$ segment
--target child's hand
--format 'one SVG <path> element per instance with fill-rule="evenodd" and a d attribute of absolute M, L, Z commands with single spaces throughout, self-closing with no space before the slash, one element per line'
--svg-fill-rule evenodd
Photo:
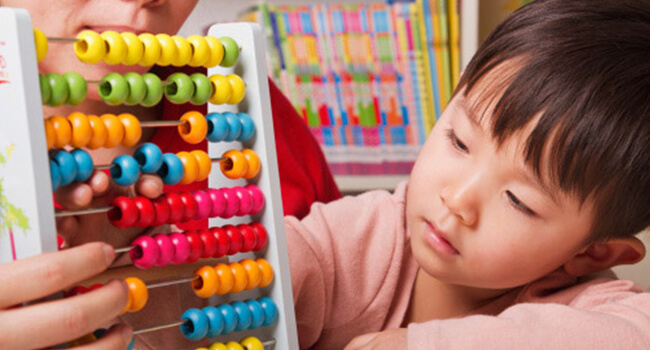
<path fill-rule="evenodd" d="M 381 349 L 392 350 L 407 349 L 407 328 L 399 328 L 397 329 L 393 329 L 381 332 L 366 334 L 355 338 L 346 346 L 344 350 L 370 349 L 381 350 Z"/>
<path fill-rule="evenodd" d="M 20 304 L 42 298 L 67 288 L 82 280 L 101 273 L 111 264 L 115 256 L 114 250 L 105 244 L 99 243 L 93 243 L 55 253 L 49 253 L 0 265 L 0 335 L 0 348 L 12 350 L 42 348 L 64 343 L 80 338 L 104 326 L 121 313 L 127 302 L 128 293 L 126 285 L 119 281 L 113 281 L 98 289 L 73 297 L 24 306 Z M 115 326 L 101 339 L 91 344 L 98 349 L 124 349 L 130 341 L 132 332 L 127 326 Z"/>

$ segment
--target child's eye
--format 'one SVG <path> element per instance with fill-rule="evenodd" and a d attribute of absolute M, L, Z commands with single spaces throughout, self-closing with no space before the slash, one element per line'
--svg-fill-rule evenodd
<path fill-rule="evenodd" d="M 529 216 L 536 216 L 536 213 L 529 208 L 522 202 L 512 193 L 510 191 L 506 191 L 506 195 L 507 195 L 509 200 L 516 209 Z"/>
<path fill-rule="evenodd" d="M 461 141 L 458 138 L 452 129 L 448 129 L 447 132 L 447 136 L 452 144 L 452 146 L 460 151 L 464 152 L 468 152 L 468 147 Z"/>

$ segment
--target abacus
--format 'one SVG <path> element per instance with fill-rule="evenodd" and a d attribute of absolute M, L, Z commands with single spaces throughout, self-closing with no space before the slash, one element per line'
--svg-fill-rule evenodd
<path fill-rule="evenodd" d="M 192 277 L 172 281 L 147 283 L 135 278 L 126 278 L 131 294 L 125 311 L 135 312 L 145 307 L 148 289 L 176 283 L 191 283 L 198 298 L 215 297 L 216 303 L 201 310 L 189 308 L 179 319 L 133 332 L 145 332 L 172 326 L 179 327 L 185 337 L 196 340 L 206 337 L 218 337 L 210 349 L 298 349 L 285 238 L 267 78 L 264 61 L 265 45 L 260 27 L 254 24 L 240 23 L 213 25 L 205 38 L 194 36 L 185 40 L 166 35 L 82 32 L 73 42 L 78 59 L 90 64 L 103 60 L 108 63 L 209 66 L 207 75 L 174 74 L 164 82 L 152 74 L 109 74 L 99 82 L 87 82 L 77 73 L 39 75 L 36 62 L 45 56 L 48 38 L 33 27 L 28 12 L 19 9 L 0 8 L 0 181 L 0 263 L 58 250 L 54 216 L 82 214 L 73 212 L 55 212 L 52 202 L 52 190 L 75 181 L 84 181 L 96 169 L 109 169 L 113 181 L 122 186 L 131 185 L 141 173 L 158 174 L 166 184 L 187 183 L 208 179 L 208 190 L 189 193 L 167 193 L 154 200 L 138 197 L 117 197 L 110 207 L 84 210 L 88 212 L 106 212 L 115 227 L 144 227 L 209 218 L 209 229 L 138 237 L 127 250 L 135 266 L 146 268 L 190 262 L 209 257 L 228 258 L 230 262 L 199 268 Z M 92 116 L 75 113 L 66 117 L 43 117 L 42 105 L 77 104 L 84 100 L 88 84 L 99 83 L 98 92 L 107 104 L 137 104 L 153 107 L 164 97 L 175 103 L 208 104 L 208 116 L 194 111 L 179 117 L 178 122 L 140 122 L 131 114 Z M 175 126 L 184 140 L 194 144 L 208 137 L 208 150 L 163 154 L 155 144 L 140 142 L 141 128 Z M 139 146 L 134 154 L 119 156 L 109 165 L 95 165 L 85 150 L 118 145 Z M 154 45 L 176 45 L 176 55 L 166 56 L 168 49 L 150 50 Z M 102 336 L 99 329 L 76 344 Z M 89 288 L 77 287 L 66 294 L 82 293 Z M 221 171 L 212 171 L 212 164 L 219 162 Z"/>

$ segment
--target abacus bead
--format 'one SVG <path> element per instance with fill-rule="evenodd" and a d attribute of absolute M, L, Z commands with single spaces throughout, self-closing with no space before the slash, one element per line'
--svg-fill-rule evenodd
<path fill-rule="evenodd" d="M 93 162 L 91 156 L 85 150 L 79 149 L 74 149 L 71 153 L 75 161 L 77 170 L 76 175 L 74 181 L 81 182 L 88 180 L 94 171 L 93 166 Z"/>
<path fill-rule="evenodd" d="M 244 268 L 239 262 L 234 262 L 229 264 L 234 276 L 235 281 L 231 289 L 231 293 L 238 293 L 244 290 L 248 284 L 248 276 Z"/>
<path fill-rule="evenodd" d="M 214 295 L 218 287 L 218 277 L 213 267 L 209 266 L 202 266 L 194 272 L 194 275 L 199 277 L 191 282 L 191 286 L 194 292 L 198 297 L 203 298 L 208 298 Z"/>
<path fill-rule="evenodd" d="M 65 292 L 65 297 L 72 297 L 77 295 L 81 295 L 87 293 L 89 290 L 90 289 L 84 286 L 76 286 Z"/>
<path fill-rule="evenodd" d="M 180 181 L 180 184 L 188 184 L 193 182 L 196 180 L 199 170 L 199 166 L 196 159 L 193 155 L 186 151 L 182 151 L 177 153 L 177 155 L 181 162 L 182 162 L 184 171 L 183 176 Z"/>
<path fill-rule="evenodd" d="M 204 65 L 210 58 L 211 53 L 210 51 L 210 47 L 204 37 L 197 35 L 192 35 L 186 38 L 190 44 L 192 48 L 192 56 L 188 64 L 193 67 L 199 67 Z"/>
<path fill-rule="evenodd" d="M 161 55 L 161 46 L 159 42 L 153 34 L 149 33 L 141 33 L 138 37 L 142 42 L 144 46 L 144 50 L 142 59 L 138 64 L 142 66 L 151 66 L 155 64 L 159 59 Z"/>
<path fill-rule="evenodd" d="M 255 230 L 248 225 L 244 224 L 241 224 L 236 226 L 241 234 L 243 239 L 242 247 L 241 248 L 241 252 L 248 252 L 253 251 L 257 244 L 257 236 Z"/>
<path fill-rule="evenodd" d="M 180 222 L 184 215 L 184 206 L 183 201 L 177 193 L 171 192 L 164 195 L 169 206 L 170 210 L 170 214 L 167 223 L 172 224 Z"/>
<path fill-rule="evenodd" d="M 162 152 L 158 146 L 152 143 L 146 142 L 148 143 L 144 143 L 137 148 L 134 153 L 134 157 L 138 163 L 142 172 L 146 174 L 153 174 L 160 169 L 163 161 L 163 156 Z"/>
<path fill-rule="evenodd" d="M 237 75 L 233 74 L 226 75 L 226 77 L 231 85 L 232 91 L 231 98 L 225 103 L 235 105 L 241 102 L 245 95 L 246 86 L 242 78 Z"/>
<path fill-rule="evenodd" d="M 246 113 L 241 112 L 237 114 L 238 118 L 241 125 L 241 131 L 239 136 L 236 140 L 243 142 L 250 140 L 254 136 L 255 130 L 255 125 L 251 117 Z"/>
<path fill-rule="evenodd" d="M 226 346 L 227 350 L 245 350 L 239 343 L 232 341 L 231 341 L 226 344 Z"/>
<path fill-rule="evenodd" d="M 239 48 L 236 42 L 232 38 L 228 37 L 221 37 L 220 40 L 224 48 L 224 56 L 222 62 L 219 64 L 224 67 L 230 67 L 234 66 L 237 61 L 239 57 Z"/>
<path fill-rule="evenodd" d="M 70 124 L 69 120 L 61 116 L 53 116 L 49 118 L 49 119 L 53 128 L 55 132 L 55 137 L 54 148 L 62 148 L 70 143 L 72 136 L 72 127 Z"/>
<path fill-rule="evenodd" d="M 244 269 L 246 271 L 248 284 L 243 288 L 246 290 L 250 290 L 258 287 L 258 286 L 261 281 L 262 274 L 261 273 L 261 269 L 256 261 L 249 259 L 245 259 L 241 261 L 240 260 L 240 264 Z"/>
<path fill-rule="evenodd" d="M 74 347 L 88 344 L 92 343 L 98 339 L 92 334 L 88 334 L 86 335 L 81 337 L 68 343 L 69 348 L 70 347 Z"/>
<path fill-rule="evenodd" d="M 212 95 L 212 85 L 208 77 L 204 74 L 199 73 L 195 73 L 190 76 L 195 88 L 194 93 L 189 102 L 195 105 L 202 105 L 208 102 L 208 101 Z"/>
<path fill-rule="evenodd" d="M 208 320 L 208 330 L 207 337 L 212 338 L 216 337 L 216 336 L 220 335 L 224 327 L 224 320 L 222 315 L 220 311 L 216 308 L 212 306 L 208 306 L 201 309 L 206 316 Z"/>
<path fill-rule="evenodd" d="M 46 78 L 51 91 L 48 103 L 49 106 L 59 106 L 63 104 L 67 100 L 69 91 L 67 81 L 60 75 L 56 73 L 50 73 L 46 75 Z"/>
<path fill-rule="evenodd" d="M 58 166 L 54 160 L 50 160 L 49 162 L 51 179 L 52 189 L 54 191 L 56 191 L 61 184 L 61 176 L 60 171 Z"/>
<path fill-rule="evenodd" d="M 119 105 L 124 103 L 129 93 L 129 87 L 125 78 L 121 75 L 117 73 L 109 73 L 102 78 L 102 83 L 99 84 L 97 88 L 98 93 L 104 102 L 112 106 Z"/>
<path fill-rule="evenodd" d="M 230 248 L 230 239 L 226 232 L 222 228 L 214 227 L 209 230 L 214 236 L 217 243 L 217 248 L 213 256 L 215 258 L 219 258 L 225 256 L 228 252 Z"/>
<path fill-rule="evenodd" d="M 183 123 L 179 124 L 177 128 L 182 139 L 191 144 L 195 144 L 199 143 L 205 139 L 207 134 L 208 128 L 207 121 L 205 117 L 200 113 L 195 111 L 191 111 L 184 114 L 180 119 Z"/>
<path fill-rule="evenodd" d="M 74 47 L 74 51 L 79 60 L 85 63 L 91 64 L 95 64 L 101 61 L 106 54 L 106 44 L 102 37 L 97 32 L 89 30 L 84 30 L 77 35 L 78 41 L 75 42 Z"/>
<path fill-rule="evenodd" d="M 130 309 L 133 302 L 133 296 L 129 289 L 127 295 L 127 302 L 121 312 L 121 314 L 123 314 L 127 313 Z M 128 286 L 127 287 L 128 289 Z"/>
<path fill-rule="evenodd" d="M 136 160 L 132 156 L 128 155 L 120 155 L 113 160 L 112 165 L 110 169 L 111 176 L 116 184 L 123 186 L 128 186 L 133 185 L 137 181 L 140 174 L 139 166 Z"/>
<path fill-rule="evenodd" d="M 174 73 L 167 77 L 166 81 L 170 83 L 164 87 L 164 93 L 169 101 L 175 104 L 183 104 L 189 102 L 194 94 L 194 84 L 188 75 L 183 73 Z"/>
<path fill-rule="evenodd" d="M 225 344 L 221 343 L 212 343 L 208 349 L 209 350 L 228 350 L 228 349 Z"/>
<path fill-rule="evenodd" d="M 212 89 L 213 93 L 209 101 L 210 103 L 215 104 L 225 104 L 230 98 L 232 94 L 232 88 L 230 83 L 226 77 L 222 75 L 216 74 L 209 77 L 213 87 Z"/>
<path fill-rule="evenodd" d="M 206 189 L 211 201 L 212 209 L 210 215 L 211 218 L 216 217 L 220 217 L 226 209 L 227 202 L 221 190 L 217 189 L 210 188 Z"/>
<path fill-rule="evenodd" d="M 138 211 L 136 206 L 132 199 L 128 197 L 124 196 L 117 196 L 112 202 L 113 209 L 108 212 L 108 217 L 111 222 L 115 227 L 120 228 L 125 228 L 132 227 L 134 223 L 138 221 Z"/>
<path fill-rule="evenodd" d="M 169 264 L 172 260 L 175 254 L 174 246 L 172 242 L 169 237 L 165 234 L 155 234 L 153 237 L 157 244 L 159 248 L 160 254 L 155 264 L 157 266 L 165 266 Z"/>
<path fill-rule="evenodd" d="M 241 127 L 242 125 L 239 118 L 235 113 L 230 112 L 226 112 L 222 114 L 228 126 L 228 133 L 224 141 L 233 141 L 237 140 L 241 133 Z"/>
<path fill-rule="evenodd" d="M 142 134 L 142 130 L 140 122 L 135 116 L 129 113 L 123 113 L 118 116 L 118 118 L 122 124 L 125 132 L 122 142 L 121 141 L 122 146 L 128 147 L 132 147 L 138 143 L 140 139 Z"/>
<path fill-rule="evenodd" d="M 147 93 L 147 88 L 144 79 L 141 75 L 134 72 L 129 72 L 124 74 L 124 78 L 128 84 L 129 92 L 123 104 L 130 105 L 136 105 L 140 103 L 145 97 Z"/>
<path fill-rule="evenodd" d="M 53 148 L 55 143 L 56 143 L 56 132 L 53 125 L 52 124 L 51 120 L 49 118 L 44 120 L 44 127 L 46 135 L 46 140 L 48 150 Z"/>
<path fill-rule="evenodd" d="M 155 210 L 155 216 L 154 220 L 150 226 L 160 226 L 165 224 L 169 221 L 170 213 L 170 207 L 165 196 L 161 196 L 157 198 L 152 200 Z"/>
<path fill-rule="evenodd" d="M 229 238 L 230 243 L 229 245 L 229 249 L 227 253 L 229 255 L 233 255 L 241 252 L 241 248 L 243 244 L 243 238 L 240 231 L 236 226 L 232 225 L 226 225 L 222 227 L 226 232 Z"/>
<path fill-rule="evenodd" d="M 220 40 L 212 36 L 206 36 L 204 37 L 210 49 L 210 57 L 203 66 L 207 68 L 211 68 L 216 66 L 220 64 L 223 58 L 225 51 L 223 46 Z"/>
<path fill-rule="evenodd" d="M 127 53 L 122 62 L 122 64 L 127 65 L 134 65 L 141 61 L 143 57 L 144 51 L 144 46 L 142 42 L 137 35 L 131 32 L 122 32 L 121 35 L 127 47 Z"/>
<path fill-rule="evenodd" d="M 138 221 L 133 226 L 141 228 L 147 227 L 152 225 L 156 216 L 156 209 L 153 202 L 149 198 L 143 197 L 137 197 L 133 198 L 134 203 L 138 210 Z"/>
<path fill-rule="evenodd" d="M 227 203 L 226 207 L 224 211 L 220 217 L 228 219 L 232 217 L 238 212 L 239 208 L 239 200 L 235 192 L 230 188 L 222 188 L 221 191 Z"/>
<path fill-rule="evenodd" d="M 251 323 L 249 327 L 251 330 L 259 328 L 263 323 L 264 319 L 264 315 L 263 310 L 261 306 L 257 301 L 253 299 L 248 300 L 244 301 L 248 308 L 251 313 Z"/>
<path fill-rule="evenodd" d="M 67 118 L 71 126 L 72 131 L 70 145 L 77 148 L 86 146 L 92 136 L 92 130 L 88 118 L 83 114 L 79 112 L 72 112 Z"/>
<path fill-rule="evenodd" d="M 211 172 L 212 168 L 212 161 L 205 151 L 199 150 L 194 150 L 189 153 L 196 157 L 198 168 L 198 172 L 195 181 L 202 181 L 208 178 L 208 177 Z"/>
<path fill-rule="evenodd" d="M 186 262 L 191 250 L 190 244 L 185 235 L 178 232 L 174 232 L 169 235 L 171 241 L 174 246 L 174 255 L 171 261 L 172 264 L 181 264 Z"/>
<path fill-rule="evenodd" d="M 220 304 L 217 308 L 221 313 L 223 317 L 224 321 L 224 328 L 221 334 L 225 335 L 233 332 L 236 327 L 238 322 L 236 313 L 233 307 L 229 304 Z"/>
<path fill-rule="evenodd" d="M 150 73 L 146 73 L 142 75 L 146 88 L 146 93 L 144 99 L 139 104 L 146 107 L 152 107 L 158 104 L 162 99 L 164 94 L 162 82 L 159 77 L 154 74 Z"/>
<path fill-rule="evenodd" d="M 231 303 L 231 304 L 237 315 L 237 324 L 234 330 L 240 332 L 249 328 L 251 324 L 252 319 L 251 314 L 248 307 L 244 302 L 240 301 L 236 301 Z"/>
<path fill-rule="evenodd" d="M 232 272 L 231 268 L 226 264 L 219 264 L 214 267 L 216 272 L 219 277 L 219 286 L 216 292 L 216 294 L 222 295 L 230 292 L 233 286 L 235 281 L 235 277 Z"/>
<path fill-rule="evenodd" d="M 142 309 L 146 305 L 148 298 L 148 291 L 146 286 L 143 281 L 138 278 L 130 277 L 125 279 L 130 292 L 132 294 L 133 298 L 129 312 L 136 312 Z"/>
<path fill-rule="evenodd" d="M 249 191 L 243 187 L 237 186 L 232 188 L 232 191 L 234 191 L 239 201 L 239 209 L 235 215 L 240 216 L 247 215 L 251 211 L 253 204 L 252 198 Z"/>
<path fill-rule="evenodd" d="M 258 251 L 264 248 L 268 241 L 268 235 L 267 231 L 263 225 L 257 222 L 255 222 L 250 225 L 250 226 L 256 233 L 257 242 L 254 248 L 253 247 L 253 251 Z"/>
<path fill-rule="evenodd" d="M 201 239 L 198 233 L 193 231 L 184 233 L 190 245 L 190 253 L 186 261 L 186 262 L 191 263 L 197 261 L 202 256 L 203 252 L 203 244 Z"/>
<path fill-rule="evenodd" d="M 206 229 L 202 229 L 197 232 L 203 243 L 203 248 L 201 258 L 209 258 L 213 257 L 216 252 L 218 247 L 218 243 L 215 237 L 210 231 Z"/>
<path fill-rule="evenodd" d="M 100 35 L 106 44 L 106 53 L 102 60 L 108 64 L 113 65 L 122 63 L 126 57 L 127 53 L 127 45 L 125 41 L 121 35 L 115 31 L 109 30 L 101 33 Z"/>
<path fill-rule="evenodd" d="M 180 329 L 183 335 L 187 338 L 191 340 L 196 341 L 203 339 L 207 335 L 208 331 L 208 320 L 206 316 L 202 311 L 198 309 L 193 308 L 185 311 L 180 319 L 188 321 L 180 325 Z"/>
<path fill-rule="evenodd" d="M 208 132 L 206 137 L 209 142 L 218 142 L 223 141 L 227 137 L 229 132 L 227 123 L 223 114 L 217 112 L 213 112 L 206 115 L 206 120 L 208 124 Z"/>
<path fill-rule="evenodd" d="M 193 221 L 195 217 L 198 210 L 198 206 L 192 194 L 187 192 L 180 192 L 179 195 L 182 201 L 183 205 L 183 217 L 181 218 L 181 222 Z"/>
<path fill-rule="evenodd" d="M 261 272 L 261 278 L 258 284 L 258 288 L 263 288 L 271 284 L 273 280 L 274 276 L 274 272 L 272 267 L 270 263 L 266 260 L 261 258 L 256 260 L 256 262 Z"/>
<path fill-rule="evenodd" d="M 191 46 L 187 40 L 180 36 L 176 35 L 172 37 L 177 49 L 177 55 L 175 59 L 172 63 L 172 65 L 178 67 L 187 65 L 192 57 L 192 50 Z"/>
<path fill-rule="evenodd" d="M 249 191 L 253 200 L 253 206 L 250 213 L 251 214 L 253 215 L 259 212 L 263 209 L 265 202 L 265 198 L 263 193 L 259 187 L 255 185 L 248 185 L 244 187 Z"/>
<path fill-rule="evenodd" d="M 264 347 L 262 343 L 258 338 L 254 337 L 250 337 L 244 338 L 244 339 L 240 341 L 241 345 L 247 350 L 264 350 Z M 250 330 L 253 327 L 249 327 Z"/>
<path fill-rule="evenodd" d="M 274 301 L 268 297 L 262 297 L 257 299 L 261 306 L 264 313 L 264 321 L 262 326 L 268 326 L 276 322 L 278 317 L 278 310 L 276 305 Z"/>
<path fill-rule="evenodd" d="M 222 156 L 222 158 L 228 158 L 225 160 L 220 162 L 220 167 L 222 172 L 227 178 L 232 179 L 238 179 L 242 177 L 246 172 L 248 166 L 246 159 L 243 154 L 239 151 L 234 149 L 225 152 Z"/>
<path fill-rule="evenodd" d="M 86 80 L 79 73 L 75 72 L 67 72 L 63 74 L 63 78 L 65 79 L 68 86 L 68 96 L 66 100 L 66 105 L 77 105 L 81 103 L 85 100 L 88 91 L 87 86 Z"/>
<path fill-rule="evenodd" d="M 41 94 L 42 104 L 45 105 L 49 105 L 49 100 L 51 95 L 51 91 L 49 83 L 47 78 L 46 75 L 40 74 L 39 75 L 39 82 Z"/>
<path fill-rule="evenodd" d="M 192 193 L 192 194 L 197 205 L 197 208 L 194 220 L 199 220 L 209 218 L 209 215 L 212 209 L 212 203 L 210 199 L 208 194 L 204 191 L 196 191 Z"/>
<path fill-rule="evenodd" d="M 45 57 L 47 53 L 48 49 L 48 41 L 46 37 L 42 31 L 34 27 L 33 31 L 37 57 L 37 62 L 41 62 Z"/>
<path fill-rule="evenodd" d="M 156 173 L 160 176 L 164 184 L 168 185 L 172 185 L 176 184 L 183 178 L 184 172 L 184 168 L 183 164 L 177 155 L 172 153 L 163 153 L 162 165 Z"/>
<path fill-rule="evenodd" d="M 126 350 L 133 350 L 135 343 L 135 337 L 132 337 L 132 338 Z"/>
<path fill-rule="evenodd" d="M 68 152 L 64 150 L 59 150 L 54 152 L 54 161 L 58 164 L 61 177 L 61 186 L 67 185 L 73 182 L 76 176 L 77 172 L 77 167 L 76 162 L 73 156 Z"/>
<path fill-rule="evenodd" d="M 159 42 L 161 49 L 161 53 L 156 65 L 163 66 L 167 66 L 171 64 L 176 58 L 177 52 L 177 48 L 175 43 L 173 39 L 167 34 L 162 33 L 154 35 Z"/>
<path fill-rule="evenodd" d="M 261 167 L 261 163 L 257 153 L 250 149 L 243 149 L 242 153 L 247 161 L 247 169 L 242 178 L 248 179 L 252 179 L 258 174 Z"/>
<path fill-rule="evenodd" d="M 155 239 L 151 236 L 143 235 L 134 240 L 131 244 L 133 248 L 129 251 L 129 255 L 134 265 L 142 269 L 148 269 L 154 266 L 159 259 L 161 251 Z"/>
<path fill-rule="evenodd" d="M 89 141 L 86 146 L 86 148 L 93 150 L 104 146 L 108 136 L 108 133 L 106 127 L 102 121 L 98 116 L 94 115 L 88 115 L 87 118 L 89 122 L 91 129 L 91 137 Z"/>
<path fill-rule="evenodd" d="M 103 114 L 100 118 L 104 125 L 107 132 L 107 137 L 103 146 L 107 148 L 115 147 L 121 143 L 124 137 L 124 128 L 122 124 L 116 116 L 112 114 Z"/>

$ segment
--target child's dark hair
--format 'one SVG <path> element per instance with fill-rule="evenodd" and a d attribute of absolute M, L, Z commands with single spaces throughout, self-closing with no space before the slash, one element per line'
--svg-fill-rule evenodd
<path fill-rule="evenodd" d="M 457 89 L 467 96 L 481 79 L 494 68 L 510 62 L 516 66 L 514 72 L 504 78 L 502 89 L 478 96 L 482 106 L 489 104 L 490 99 L 497 98 L 491 121 L 492 135 L 500 143 L 533 120 L 539 120 L 530 133 L 524 152 L 526 161 L 540 178 L 545 176 L 563 191 L 577 196 L 583 204 L 589 197 L 594 199 L 595 219 L 590 240 L 594 241 L 631 236 L 650 226 L 650 0 L 536 0 L 516 12 L 493 31 L 480 48 L 464 72 Z M 542 163 L 549 165 L 543 170 Z"/>

